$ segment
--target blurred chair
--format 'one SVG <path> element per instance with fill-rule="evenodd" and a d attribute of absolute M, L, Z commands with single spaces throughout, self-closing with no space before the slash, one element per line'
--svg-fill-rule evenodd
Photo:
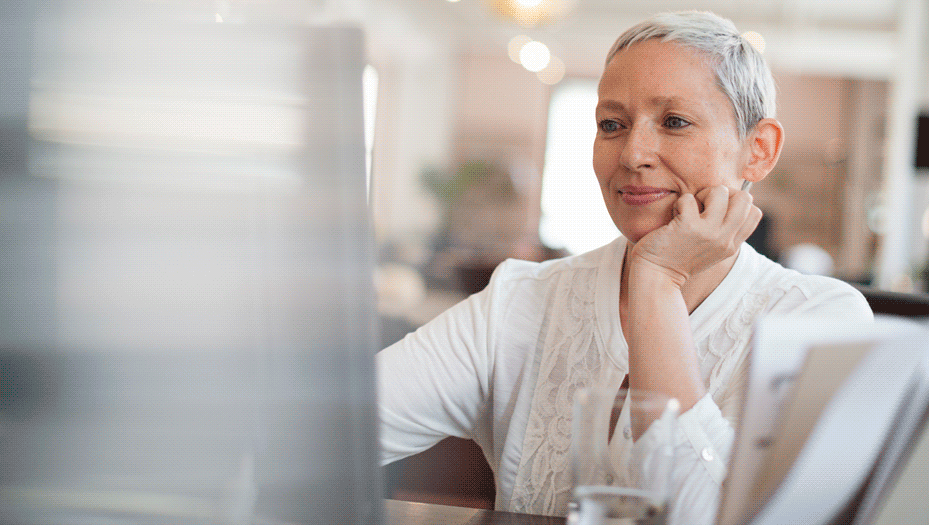
<path fill-rule="evenodd" d="M 872 310 L 876 314 L 894 315 L 908 317 L 929 317 L 929 294 L 904 293 L 881 290 L 856 284 L 851 284 L 864 295 Z"/>
<path fill-rule="evenodd" d="M 472 440 L 451 437 L 445 439 L 426 451 L 404 459 L 395 464 L 396 484 L 387 496 L 393 499 L 426 503 L 488 509 L 493 509 L 495 498 L 495 488 L 492 471 L 481 450 Z"/>

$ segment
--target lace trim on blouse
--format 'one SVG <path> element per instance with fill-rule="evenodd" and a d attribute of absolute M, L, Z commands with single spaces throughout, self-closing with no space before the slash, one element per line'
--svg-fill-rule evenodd
<path fill-rule="evenodd" d="M 720 327 L 711 331 L 708 337 L 697 344 L 698 354 L 699 359 L 707 365 L 713 365 L 706 379 L 714 398 L 728 384 L 728 380 L 734 372 L 734 368 L 743 360 L 739 359 L 726 359 L 737 349 L 745 349 L 749 346 L 753 324 L 763 311 L 767 310 L 772 301 L 774 290 L 769 289 L 761 291 L 750 291 L 745 294 L 728 316 L 723 319 Z"/>
<path fill-rule="evenodd" d="M 546 310 L 549 314 L 547 333 L 539 334 L 544 349 L 526 430 L 520 462 L 510 507 L 517 512 L 551 515 L 565 515 L 571 495 L 570 466 L 569 452 L 574 393 L 579 388 L 588 386 L 596 382 L 605 359 L 602 342 L 598 335 L 594 304 L 595 292 L 595 268 L 568 273 L 561 277 L 554 293 L 550 297 Z"/>
<path fill-rule="evenodd" d="M 574 392 L 579 388 L 605 382 L 615 367 L 608 358 L 598 331 L 594 305 L 596 276 L 594 269 L 569 272 L 561 278 L 546 307 L 548 319 L 539 338 L 543 353 L 526 429 L 520 462 L 509 507 L 511 511 L 547 515 L 565 515 L 571 496 L 571 477 L 569 451 Z M 787 293 L 783 286 L 761 286 L 744 294 L 721 319 L 721 325 L 711 330 L 710 335 L 697 343 L 698 356 L 702 364 L 704 376 L 715 402 L 719 402 L 749 344 L 752 323 L 776 300 Z"/>

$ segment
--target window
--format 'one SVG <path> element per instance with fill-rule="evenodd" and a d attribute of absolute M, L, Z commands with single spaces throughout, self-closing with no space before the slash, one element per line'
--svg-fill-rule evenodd
<path fill-rule="evenodd" d="M 575 254 L 585 252 L 608 243 L 617 237 L 618 232 L 607 211 L 592 166 L 593 141 L 596 135 L 595 110 L 597 100 L 596 81 L 566 81 L 553 94 L 549 112 L 548 133 L 541 199 L 542 218 L 540 224 L 540 238 L 546 245 L 556 248 L 564 248 Z"/>
<path fill-rule="evenodd" d="M 363 70 L 362 84 L 363 104 L 364 134 L 365 136 L 366 180 L 366 185 L 369 201 L 370 199 L 370 186 L 372 171 L 372 160 L 374 141 L 375 122 L 378 92 L 379 77 L 375 68 L 368 63 Z"/>

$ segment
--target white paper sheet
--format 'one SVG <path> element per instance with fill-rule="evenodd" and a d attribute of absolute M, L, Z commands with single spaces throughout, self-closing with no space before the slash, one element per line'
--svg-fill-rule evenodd
<path fill-rule="evenodd" d="M 764 501 L 754 490 L 760 471 L 773 445 L 785 404 L 793 391 L 793 384 L 806 359 L 809 349 L 814 346 L 840 343 L 857 344 L 882 341 L 908 333 L 918 332 L 922 329 L 914 323 L 896 318 L 877 318 L 874 324 L 850 324 L 842 319 L 818 319 L 796 316 L 771 316 L 761 321 L 755 328 L 747 389 L 735 446 L 729 464 L 729 473 L 725 483 L 717 521 L 718 525 L 733 525 L 747 523 L 760 509 Z"/>

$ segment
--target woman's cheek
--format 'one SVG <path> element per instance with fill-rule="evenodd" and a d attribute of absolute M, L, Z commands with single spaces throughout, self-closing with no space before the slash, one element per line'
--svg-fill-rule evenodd
<path fill-rule="evenodd" d="M 595 142 L 593 154 L 593 168 L 596 176 L 601 185 L 607 184 L 611 174 L 617 170 L 618 164 L 618 153 L 611 151 L 609 147 L 603 145 L 599 145 Z"/>
<path fill-rule="evenodd" d="M 727 178 L 725 173 L 718 164 L 711 162 L 702 163 L 695 162 L 694 165 L 699 166 L 692 176 L 700 189 L 722 185 Z"/>

